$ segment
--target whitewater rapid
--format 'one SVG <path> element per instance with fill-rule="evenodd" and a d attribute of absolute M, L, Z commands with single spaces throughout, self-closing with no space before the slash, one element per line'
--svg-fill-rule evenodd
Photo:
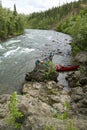
<path fill-rule="evenodd" d="M 11 93 L 14 91 L 19 91 L 20 87 L 24 80 L 25 75 L 28 71 L 32 71 L 35 66 L 35 61 L 38 59 L 42 59 L 49 55 L 50 52 L 52 52 L 55 54 L 53 60 L 54 64 L 58 63 L 61 64 L 70 64 L 70 59 L 71 59 L 70 55 L 71 51 L 70 40 L 71 42 L 71 37 L 68 35 L 54 31 L 40 30 L 26 29 L 24 34 L 20 36 L 12 38 L 6 41 L 0 43 L 0 93 Z"/>

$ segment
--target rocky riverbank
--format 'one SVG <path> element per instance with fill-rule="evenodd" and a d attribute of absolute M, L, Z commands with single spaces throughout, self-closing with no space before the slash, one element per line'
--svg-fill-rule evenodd
<path fill-rule="evenodd" d="M 71 119 L 74 123 L 74 127 L 78 128 L 78 130 L 86 130 L 87 126 L 87 121 L 84 117 L 83 119 L 79 116 L 76 115 L 76 108 L 71 109 L 67 111 L 68 115 L 68 118 L 64 120 L 62 120 L 56 116 L 60 115 L 66 111 L 64 104 L 66 102 L 71 105 L 72 97 L 71 93 L 66 92 L 65 90 L 61 89 L 61 86 L 58 86 L 56 82 L 52 81 L 48 81 L 46 82 L 27 82 L 23 85 L 22 90 L 22 95 L 18 95 L 18 108 L 23 114 L 25 118 L 21 125 L 21 130 L 46 130 L 44 129 L 48 126 L 51 127 L 51 126 L 55 127 L 55 130 L 65 130 L 65 129 L 70 121 Z M 9 112 L 8 105 L 10 101 L 10 95 L 1 95 L 0 98 L 0 130 L 15 130 L 10 126 L 8 126 L 6 125 L 7 119 L 9 116 Z"/>
<path fill-rule="evenodd" d="M 71 88 L 72 93 L 71 95 L 71 99 L 73 104 L 74 110 L 75 108 L 76 113 L 81 114 L 87 117 L 87 52 L 81 52 L 77 54 L 75 58 L 75 59 L 80 65 L 80 67 L 78 71 L 68 73 L 68 76 L 66 78 L 68 81 L 69 85 Z"/>
<path fill-rule="evenodd" d="M 52 130 L 52 127 L 55 130 L 67 130 L 67 127 L 71 126 L 72 128 L 76 128 L 76 130 L 86 130 L 87 128 L 87 100 L 86 102 L 87 96 L 87 79 L 86 74 L 83 76 L 82 77 L 81 69 L 77 71 L 73 72 L 69 72 L 67 77 L 66 78 L 68 81 L 71 88 L 71 91 L 68 91 L 64 90 L 63 86 L 57 84 L 59 83 L 55 82 L 58 75 L 59 74 L 54 74 L 56 76 L 52 76 L 53 74 L 53 71 L 52 66 L 50 66 L 52 71 L 49 71 L 49 67 L 46 68 L 46 70 L 41 66 L 40 65 L 39 68 L 38 74 L 40 74 L 40 77 L 38 77 L 38 79 L 41 78 L 40 82 L 35 80 L 36 75 L 35 77 L 34 73 L 37 74 L 38 66 L 35 68 L 33 72 L 32 72 L 27 74 L 27 77 L 24 78 L 26 79 L 25 83 L 23 83 L 21 91 L 22 95 L 17 95 L 18 101 L 18 109 L 23 113 L 24 117 L 21 123 L 21 127 L 20 130 L 48 130 L 48 128 L 51 130 Z M 7 126 L 6 121 L 7 123 L 7 117 L 8 119 L 10 113 L 9 110 L 8 105 L 10 102 L 10 95 L 5 94 L 0 96 L 0 130 L 16 130 L 10 125 L 11 126 Z M 68 117 L 65 116 L 65 119 L 61 119 L 61 115 L 62 117 L 64 114 L 65 112 L 67 116 Z M 65 104 L 65 103 L 71 107 L 68 109 Z M 46 73 L 42 70 L 45 70 L 47 73 Z M 49 74 L 48 72 L 50 72 L 51 76 Z M 32 78 L 32 73 L 33 73 L 33 77 Z M 45 73 L 45 76 L 42 74 Z"/>

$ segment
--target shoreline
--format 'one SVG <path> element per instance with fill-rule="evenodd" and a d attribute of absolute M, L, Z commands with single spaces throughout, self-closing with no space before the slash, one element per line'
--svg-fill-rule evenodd
<path fill-rule="evenodd" d="M 86 117 L 87 112 L 87 108 L 85 108 L 87 105 L 86 97 L 87 85 L 87 80 L 82 77 L 81 79 L 80 76 L 81 76 L 80 69 L 79 71 L 71 72 L 68 73 L 68 77 L 66 77 L 71 87 L 71 91 L 67 91 L 62 88 L 64 87 L 60 85 L 60 86 L 55 82 L 50 79 L 48 82 L 47 78 L 45 82 L 28 81 L 24 83 L 21 90 L 22 94 L 21 95 L 17 95 L 18 99 L 18 110 L 22 112 L 25 118 L 24 117 L 23 121 L 21 125 L 21 129 L 19 130 L 28 130 L 26 129 L 40 130 L 45 129 L 47 125 L 50 126 L 50 124 L 55 126 L 55 129 L 60 129 L 65 130 L 70 120 L 74 122 L 74 124 L 77 129 L 86 130 L 87 126 L 87 115 Z M 10 96 L 12 95 L 6 94 L 2 94 L 4 95 L 0 95 L 0 104 L 1 108 L 0 109 L 0 130 L 12 130 L 15 128 L 10 126 L 7 127 L 6 121 L 8 117 L 10 112 L 9 113 L 8 105 L 10 101 Z M 65 120 L 62 120 L 57 117 L 67 111 L 64 105 L 65 101 L 66 102 L 71 106 L 71 108 L 68 112 L 67 110 L 68 116 L 69 117 Z M 44 75 L 48 78 L 48 73 L 46 73 L 47 75 Z M 40 70 L 40 72 L 44 72 L 42 71 Z M 52 77 L 53 79 L 53 74 Z M 82 84 L 85 83 L 84 85 Z M 80 83 L 79 81 L 80 79 Z"/>

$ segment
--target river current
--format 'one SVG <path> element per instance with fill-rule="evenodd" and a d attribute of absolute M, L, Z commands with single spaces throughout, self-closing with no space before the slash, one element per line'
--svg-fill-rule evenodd
<path fill-rule="evenodd" d="M 53 60 L 54 64 L 58 63 L 59 64 L 63 64 L 67 65 L 70 64 L 71 60 L 71 47 L 69 43 L 70 43 L 72 39 L 71 38 L 70 36 L 65 34 L 50 30 L 49 31 L 45 30 L 40 30 L 26 29 L 24 34 L 20 36 L 16 37 L 0 43 L 0 94 L 11 93 L 14 91 L 19 91 L 20 88 L 22 83 L 23 83 L 26 72 L 32 71 L 35 66 L 35 62 L 37 59 L 41 59 L 40 60 L 48 56 L 50 52 L 53 52 L 54 54 Z M 63 80 L 66 74 L 67 73 L 60 73 L 58 79 L 60 84 L 65 84 L 66 87 L 67 83 Z"/>

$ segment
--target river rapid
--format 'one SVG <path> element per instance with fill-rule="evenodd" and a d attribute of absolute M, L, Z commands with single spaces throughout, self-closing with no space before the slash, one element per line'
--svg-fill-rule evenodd
<path fill-rule="evenodd" d="M 50 31 L 44 30 L 40 30 L 26 29 L 24 34 L 20 36 L 16 37 L 0 43 L 0 94 L 4 94 L 9 93 L 10 95 L 13 91 L 17 91 L 19 92 L 22 82 L 23 83 L 25 76 L 26 72 L 32 71 L 35 66 L 35 62 L 37 59 L 41 59 L 40 60 L 48 56 L 50 52 L 53 52 L 54 54 L 53 60 L 54 64 L 58 63 L 59 64 L 63 64 L 67 65 L 71 63 L 71 47 L 69 43 L 71 42 L 72 38 L 68 35 L 54 31 L 48 30 Z M 58 78 L 59 82 L 57 82 L 66 86 L 68 85 L 66 81 L 65 82 L 65 77 L 66 73 L 60 73 Z"/>

